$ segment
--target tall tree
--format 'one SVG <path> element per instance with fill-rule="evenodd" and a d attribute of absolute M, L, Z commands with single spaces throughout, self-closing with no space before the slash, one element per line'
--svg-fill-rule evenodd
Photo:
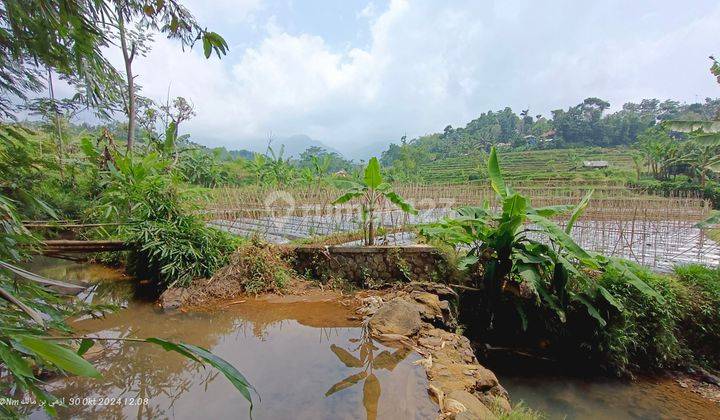
<path fill-rule="evenodd" d="M 228 47 L 224 39 L 217 34 L 201 27 L 187 9 L 175 0 L 79 0 L 56 2 L 41 0 L 0 0 L 0 115 L 5 119 L 13 119 L 18 103 L 11 98 L 27 99 L 30 92 L 39 92 L 45 87 L 46 81 L 43 75 L 48 67 L 78 88 L 88 105 L 98 106 L 107 102 L 108 89 L 119 75 L 104 56 L 103 51 L 111 42 L 106 26 L 107 22 L 116 22 L 118 14 L 122 16 L 125 23 L 133 21 L 142 22 L 147 28 L 164 34 L 169 38 L 178 40 L 183 46 L 192 46 L 201 40 L 205 57 L 209 57 L 213 51 L 219 56 L 224 55 Z"/>

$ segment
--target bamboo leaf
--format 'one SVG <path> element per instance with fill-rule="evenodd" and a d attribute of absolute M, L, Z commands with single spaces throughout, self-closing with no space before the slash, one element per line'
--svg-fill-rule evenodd
<path fill-rule="evenodd" d="M 0 359 L 5 365 L 16 377 L 23 378 L 30 378 L 34 377 L 32 370 L 26 362 L 20 355 L 5 344 L 0 342 Z"/>
<path fill-rule="evenodd" d="M 375 375 L 372 372 L 365 380 L 363 388 L 363 404 L 366 411 L 367 419 L 377 419 L 378 405 L 381 393 L 381 387 L 379 381 Z"/>
<path fill-rule="evenodd" d="M 189 344 L 183 343 L 175 343 L 155 337 L 145 339 L 146 342 L 161 346 L 164 350 L 178 353 L 201 364 L 204 362 L 208 363 L 222 373 L 236 388 L 250 404 L 250 408 L 252 411 L 253 404 L 250 389 L 254 390 L 247 380 L 236 368 L 220 357 L 203 348 Z"/>
<path fill-rule="evenodd" d="M 97 378 L 101 377 L 100 373 L 89 363 L 70 349 L 46 340 L 29 336 L 14 336 L 12 338 L 42 359 L 66 371 L 76 375 Z"/>
<path fill-rule="evenodd" d="M 13 295 L 2 287 L 0 287 L 0 297 L 15 305 L 33 319 L 38 325 L 44 326 L 45 324 L 43 319 L 40 313 L 27 305 Z"/>
<path fill-rule="evenodd" d="M 626 277 L 627 282 L 631 284 L 641 292 L 646 295 L 652 296 L 661 303 L 665 303 L 665 299 L 656 291 L 636 275 L 632 271 L 623 261 L 615 258 L 608 258 L 609 264 L 611 267 L 620 272 L 622 276 Z"/>
<path fill-rule="evenodd" d="M 48 279 L 25 270 L 0 260 L 0 267 L 7 269 L 24 279 L 38 283 L 44 286 L 49 286 L 60 293 L 67 294 L 78 294 L 87 288 L 84 286 L 67 283 L 55 280 Z"/>

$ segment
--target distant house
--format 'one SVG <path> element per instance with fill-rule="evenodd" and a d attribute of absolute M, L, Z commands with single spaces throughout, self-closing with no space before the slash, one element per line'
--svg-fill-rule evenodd
<path fill-rule="evenodd" d="M 333 174 L 334 176 L 341 177 L 347 177 L 348 175 L 347 171 L 346 171 L 342 169 Z"/>
<path fill-rule="evenodd" d="M 609 163 L 606 161 L 602 160 L 599 160 L 595 161 L 583 161 L 583 166 L 584 168 L 597 169 L 604 169 L 609 167 Z"/>

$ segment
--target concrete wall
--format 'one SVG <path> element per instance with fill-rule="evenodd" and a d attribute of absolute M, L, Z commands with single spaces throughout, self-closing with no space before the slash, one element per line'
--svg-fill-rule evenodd
<path fill-rule="evenodd" d="M 292 251 L 294 268 L 300 274 L 326 281 L 332 278 L 347 280 L 359 286 L 376 286 L 386 283 L 414 281 L 427 281 L 446 282 L 453 272 L 444 255 L 432 247 L 426 246 L 373 246 L 369 247 L 347 246 L 324 246 L 308 245 L 295 247 Z"/>

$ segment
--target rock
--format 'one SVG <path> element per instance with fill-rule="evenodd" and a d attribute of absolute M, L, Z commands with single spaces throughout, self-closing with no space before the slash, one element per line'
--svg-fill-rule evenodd
<path fill-rule="evenodd" d="M 443 345 L 443 341 L 442 338 L 438 337 L 423 337 L 419 339 L 418 340 L 418 344 L 424 347 L 431 348 L 439 348 Z"/>
<path fill-rule="evenodd" d="M 452 414 L 456 414 L 468 411 L 466 407 L 461 403 L 454 399 L 448 398 L 444 400 L 443 412 Z"/>
<path fill-rule="evenodd" d="M 418 291 L 411 292 L 411 296 L 416 302 L 420 304 L 421 315 L 423 319 L 431 323 L 439 319 L 442 320 L 442 311 L 440 307 L 440 299 L 435 295 L 430 293 Z"/>
<path fill-rule="evenodd" d="M 400 298 L 396 298 L 382 306 L 368 321 L 368 325 L 373 333 L 377 335 L 382 334 L 397 334 L 405 336 L 411 336 L 416 334 L 420 329 L 422 322 L 417 305 Z"/>
<path fill-rule="evenodd" d="M 474 377 L 477 379 L 476 386 L 476 390 L 483 392 L 499 385 L 496 375 L 490 370 L 478 365 L 474 373 Z"/>
<path fill-rule="evenodd" d="M 718 386 L 720 386 L 720 378 L 718 378 L 718 376 L 712 374 L 706 370 L 702 368 L 698 368 L 697 373 L 701 381 Z"/>
<path fill-rule="evenodd" d="M 436 295 L 442 300 L 457 302 L 459 296 L 454 290 L 449 287 L 442 284 L 437 283 L 425 282 L 410 282 L 407 286 L 409 290 L 415 290 L 428 292 Z"/>
<path fill-rule="evenodd" d="M 504 413 L 510 413 L 512 410 L 509 400 L 508 392 L 500 385 L 496 386 L 498 387 L 493 388 L 487 392 L 481 394 L 475 393 L 476 397 L 484 404 L 488 407 L 494 407 Z"/>
<path fill-rule="evenodd" d="M 455 401 L 465 408 L 464 413 L 470 416 L 462 418 L 469 418 L 481 420 L 482 419 L 496 419 L 496 417 L 489 408 L 484 405 L 479 399 L 469 392 L 461 390 L 456 390 L 447 394 L 445 399 L 446 407 L 449 401 Z"/>
<path fill-rule="evenodd" d="M 379 310 L 383 303 L 383 299 L 379 297 L 372 296 L 361 299 L 362 305 L 357 311 L 359 313 L 363 315 L 373 315 Z"/>
<path fill-rule="evenodd" d="M 158 303 L 163 310 L 171 310 L 176 309 L 182 306 L 184 302 L 185 298 L 187 294 L 187 289 L 183 288 L 169 288 L 162 293 L 158 299 Z"/>

